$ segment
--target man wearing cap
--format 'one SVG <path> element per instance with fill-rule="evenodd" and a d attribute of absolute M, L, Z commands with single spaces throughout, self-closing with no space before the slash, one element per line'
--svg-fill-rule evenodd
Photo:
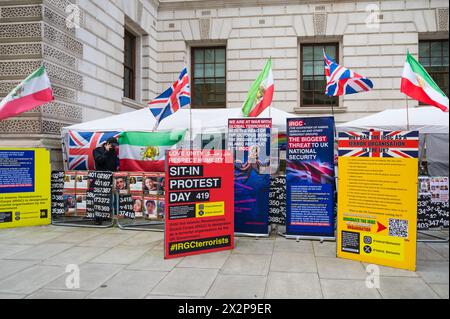
<path fill-rule="evenodd" d="M 95 166 L 96 170 L 101 171 L 117 171 L 119 160 L 116 152 L 116 148 L 118 145 L 117 138 L 111 137 L 104 143 L 99 147 L 96 148 L 93 152 L 95 162 Z"/>

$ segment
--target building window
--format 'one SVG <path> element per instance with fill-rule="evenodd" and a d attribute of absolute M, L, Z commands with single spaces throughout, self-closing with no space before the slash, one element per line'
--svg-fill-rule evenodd
<path fill-rule="evenodd" d="M 326 54 L 337 62 L 338 62 L 338 43 L 317 44 L 301 44 L 301 107 L 308 107 L 338 106 L 338 97 L 329 97 L 325 95 L 326 79 L 324 69 L 324 65 L 323 50 L 325 49 Z"/>
<path fill-rule="evenodd" d="M 191 105 L 194 108 L 226 108 L 226 51 L 225 47 L 194 47 L 191 52 L 192 62 L 192 66 L 191 68 L 193 76 L 191 83 L 191 92 L 192 96 Z"/>
<path fill-rule="evenodd" d="M 125 44 L 124 45 L 124 97 L 134 100 L 136 99 L 136 47 L 137 37 L 127 30 L 125 30 L 124 39 Z"/>
<path fill-rule="evenodd" d="M 429 40 L 419 41 L 419 61 L 430 75 L 436 83 L 447 96 L 449 96 L 449 39 L 445 40 Z"/>

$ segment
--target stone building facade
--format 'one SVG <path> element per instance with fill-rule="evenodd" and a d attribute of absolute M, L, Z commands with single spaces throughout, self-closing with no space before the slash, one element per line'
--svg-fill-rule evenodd
<path fill-rule="evenodd" d="M 368 93 L 346 96 L 329 102 L 335 105 L 333 111 L 338 122 L 348 121 L 383 109 L 405 107 L 405 97 L 398 91 L 407 48 L 414 56 L 421 55 L 421 41 L 433 48 L 436 41 L 448 44 L 448 2 L 444 0 L 334 1 L 290 0 L 0 0 L 0 97 L 4 96 L 16 85 L 43 62 L 46 67 L 54 89 L 55 101 L 15 118 L 0 121 L 0 145 L 49 147 L 56 168 L 62 164 L 59 139 L 61 127 L 145 107 L 145 103 L 167 87 L 176 79 L 185 63 L 191 71 L 191 86 L 198 100 L 204 88 L 215 87 L 215 95 L 205 95 L 195 107 L 241 107 L 249 87 L 268 59 L 272 57 L 275 87 L 273 106 L 300 115 L 331 114 L 330 106 L 317 93 L 321 88 L 321 70 L 319 48 L 330 50 L 339 63 L 373 80 L 375 89 Z M 448 86 L 448 51 L 441 44 L 439 66 Z M 127 98 L 125 92 L 130 90 L 129 75 L 133 78 L 133 97 Z M 133 43 L 131 64 L 127 62 L 129 55 L 127 43 Z M 208 63 L 208 55 L 215 51 L 213 60 Z M 417 102 L 409 100 L 409 106 L 416 106 Z M 438 59 L 430 54 L 429 61 Z M 217 98 L 217 103 L 208 103 Z"/>

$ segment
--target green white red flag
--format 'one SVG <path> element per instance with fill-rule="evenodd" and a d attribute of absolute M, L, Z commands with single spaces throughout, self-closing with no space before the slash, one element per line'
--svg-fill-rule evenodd
<path fill-rule="evenodd" d="M 179 130 L 181 131 L 161 132 L 125 132 L 121 133 L 118 140 L 119 144 L 119 166 L 121 171 L 135 171 L 158 172 L 164 171 L 165 157 L 165 151 L 173 148 L 184 139 L 186 130 Z"/>
<path fill-rule="evenodd" d="M 0 120 L 15 116 L 39 106 L 54 100 L 51 84 L 44 66 L 42 66 L 31 74 L 7 95 L 0 103 Z"/>
<path fill-rule="evenodd" d="M 264 111 L 268 107 L 271 105 L 273 99 L 274 89 L 274 83 L 272 71 L 272 62 L 270 58 L 266 63 L 266 64 L 263 70 L 259 75 L 252 85 L 248 93 L 248 95 L 243 105 L 242 110 L 244 117 L 256 117 Z"/>
<path fill-rule="evenodd" d="M 445 112 L 449 112 L 449 100 L 448 98 L 431 77 L 420 63 L 408 52 L 406 61 L 403 72 L 401 86 L 401 92 L 412 98 L 428 105 L 436 106 Z"/>

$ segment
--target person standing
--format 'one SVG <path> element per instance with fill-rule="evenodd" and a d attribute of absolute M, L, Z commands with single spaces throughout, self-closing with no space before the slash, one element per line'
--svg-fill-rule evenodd
<path fill-rule="evenodd" d="M 117 155 L 116 148 L 118 145 L 117 138 L 111 137 L 104 143 L 100 146 L 93 150 L 93 154 L 95 162 L 95 169 L 99 171 L 118 171 L 118 166 L 119 160 Z"/>
<path fill-rule="evenodd" d="M 116 138 L 112 137 L 105 142 L 100 146 L 93 150 L 93 155 L 95 163 L 95 169 L 98 171 L 117 171 L 119 164 L 119 160 L 117 155 L 116 148 L 119 145 Z M 97 225 L 101 225 L 104 218 L 96 216 L 94 219 Z M 114 207 L 117 200 L 114 195 L 113 202 Z"/>

